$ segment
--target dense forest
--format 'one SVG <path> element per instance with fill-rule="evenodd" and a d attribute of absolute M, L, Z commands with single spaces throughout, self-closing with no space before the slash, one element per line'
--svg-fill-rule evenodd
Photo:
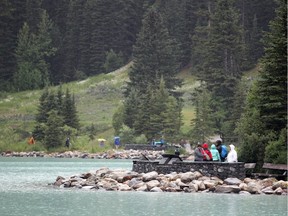
<path fill-rule="evenodd" d="M 124 94 L 125 99 L 113 117 L 113 124 L 116 135 L 128 127 L 136 137 L 143 135 L 149 140 L 158 136 L 165 136 L 166 140 L 178 139 L 183 136 L 195 141 L 204 141 L 214 134 L 218 134 L 222 137 L 236 137 L 242 159 L 251 162 L 286 162 L 287 146 L 286 122 L 287 118 L 287 80 L 286 76 L 287 66 L 287 3 L 283 0 L 274 1 L 270 0 L 140 0 L 65 0 L 59 1 L 40 0 L 12 1 L 1 1 L 0 26 L 0 91 L 18 91 L 40 89 L 53 85 L 84 79 L 91 76 L 112 71 L 132 61 L 132 67 Z M 191 99 L 195 107 L 195 118 L 191 120 L 191 130 L 188 135 L 181 132 L 183 100 L 181 93 L 177 90 L 183 85 L 183 80 L 177 78 L 177 72 L 186 67 L 191 68 L 191 73 L 196 76 L 201 84 L 191 95 Z M 260 77 L 249 86 L 245 85 L 241 81 L 244 72 L 258 66 Z"/>

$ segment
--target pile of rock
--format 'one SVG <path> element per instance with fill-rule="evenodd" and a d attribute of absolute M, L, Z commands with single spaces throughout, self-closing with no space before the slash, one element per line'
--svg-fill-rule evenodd
<path fill-rule="evenodd" d="M 6 157 L 36 157 L 55 158 L 76 158 L 97 159 L 138 159 L 142 158 L 142 154 L 145 154 L 149 159 L 154 160 L 158 160 L 162 158 L 162 153 L 163 155 L 164 151 L 151 151 L 129 150 L 125 150 L 121 151 L 113 150 L 109 150 L 109 151 L 97 153 L 91 153 L 75 151 L 68 151 L 60 153 L 59 152 L 53 153 L 46 153 L 42 151 L 40 152 L 32 151 L 34 152 L 3 152 L 2 151 L 1 156 Z"/>
<path fill-rule="evenodd" d="M 71 188 L 113 191 L 136 191 L 159 192 L 186 192 L 190 193 L 194 192 L 209 193 L 226 193 L 249 194 L 266 194 L 287 195 L 287 191 L 288 181 L 279 181 L 274 178 L 269 178 L 261 180 L 257 179 L 245 178 L 243 181 L 236 178 L 229 178 L 222 180 L 216 177 L 209 177 L 203 176 L 200 172 L 172 173 L 164 175 L 165 174 L 159 174 L 155 171 L 147 173 L 140 173 L 124 170 L 111 170 L 107 168 L 101 168 L 99 170 L 69 177 L 70 178 L 65 178 L 58 176 L 53 185 L 62 188 Z"/>

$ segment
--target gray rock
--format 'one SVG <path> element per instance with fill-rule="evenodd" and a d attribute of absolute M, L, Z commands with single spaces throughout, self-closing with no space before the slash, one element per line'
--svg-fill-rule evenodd
<path fill-rule="evenodd" d="M 283 189 L 281 187 L 277 187 L 279 188 L 275 189 L 274 193 L 278 195 L 281 195 L 283 193 Z"/>
<path fill-rule="evenodd" d="M 151 190 L 152 188 L 160 186 L 160 184 L 158 180 L 152 180 L 146 183 L 148 190 Z"/>
<path fill-rule="evenodd" d="M 239 194 L 242 195 L 250 195 L 252 194 L 247 191 L 240 191 Z"/>
<path fill-rule="evenodd" d="M 267 187 L 261 190 L 262 193 L 267 194 L 274 194 L 274 189 L 273 191 L 272 186 L 268 186 L 270 187 Z"/>
<path fill-rule="evenodd" d="M 158 187 L 154 187 L 149 191 L 154 192 L 164 192 Z"/>
<path fill-rule="evenodd" d="M 145 183 L 144 185 L 136 189 L 136 191 L 148 191 L 147 185 Z"/>
<path fill-rule="evenodd" d="M 152 171 L 152 172 L 145 173 L 142 178 L 143 178 L 143 181 L 147 181 L 154 180 L 158 177 L 158 173 L 156 171 Z"/>
<path fill-rule="evenodd" d="M 280 187 L 280 188 L 285 189 L 287 189 L 288 185 L 288 181 L 285 181 L 281 180 L 272 184 L 274 185 L 272 187 L 274 190 Z"/>
<path fill-rule="evenodd" d="M 261 191 L 260 192 L 261 186 L 256 182 L 249 182 L 247 185 L 247 191 L 252 194 L 256 194 L 257 193 L 259 194 Z"/>
<path fill-rule="evenodd" d="M 216 185 L 215 193 L 238 193 L 240 192 L 240 188 L 238 186 L 234 185 L 218 185 L 217 187 Z"/>
<path fill-rule="evenodd" d="M 239 179 L 237 178 L 227 178 L 224 180 L 224 184 L 231 185 L 238 185 L 243 182 Z"/>

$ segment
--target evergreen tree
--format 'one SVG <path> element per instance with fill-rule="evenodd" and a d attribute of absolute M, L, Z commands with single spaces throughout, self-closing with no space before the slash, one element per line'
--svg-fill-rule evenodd
<path fill-rule="evenodd" d="M 287 145 L 279 143 L 286 139 L 285 143 L 287 143 L 287 136 L 283 136 L 283 131 L 287 131 L 287 73 L 287 7 L 287 2 L 282 1 L 278 1 L 279 7 L 276 12 L 277 14 L 276 18 L 270 23 L 271 32 L 267 33 L 265 39 L 266 48 L 265 49 L 265 55 L 262 60 L 262 65 L 260 73 L 260 78 L 256 83 L 254 87 L 249 94 L 248 101 L 243 115 L 237 128 L 237 131 L 241 139 L 240 157 L 246 162 L 253 161 L 261 165 L 265 158 L 268 162 L 283 161 L 283 155 L 275 153 L 275 147 L 279 147 L 278 151 L 283 150 L 287 156 Z"/>
<path fill-rule="evenodd" d="M 133 67 L 129 74 L 130 81 L 129 82 L 125 94 L 126 98 L 125 103 L 125 110 L 124 121 L 129 127 L 134 128 L 137 135 L 145 134 L 148 139 L 150 139 L 158 133 L 163 132 L 164 124 L 163 114 L 161 110 L 166 110 L 167 99 L 170 94 L 174 97 L 179 98 L 179 94 L 175 93 L 175 89 L 181 85 L 181 81 L 176 76 L 179 69 L 178 58 L 174 51 L 177 50 L 177 47 L 171 38 L 160 14 L 154 7 L 147 12 L 143 21 L 143 26 L 138 36 L 136 44 L 134 48 L 134 62 Z M 164 95 L 164 89 L 168 91 Z M 162 90 L 159 91 L 160 85 Z M 161 96 L 161 91 L 163 95 Z"/>
<path fill-rule="evenodd" d="M 0 12 L 0 59 L 0 91 L 10 91 L 12 86 L 11 84 L 13 80 L 13 74 L 16 69 L 15 64 L 16 66 L 15 49 L 17 41 L 17 33 L 19 32 L 20 26 L 23 26 L 23 5 L 26 2 L 16 1 L 1 1 L 0 4 L 1 11 Z"/>
<path fill-rule="evenodd" d="M 66 30 L 64 35 L 63 44 L 63 61 L 61 69 L 62 73 L 60 78 L 59 76 L 60 82 L 67 82 L 75 80 L 75 74 L 78 69 L 78 66 L 81 54 L 80 41 L 80 33 L 79 29 L 81 28 L 82 21 L 84 18 L 85 13 L 83 11 L 85 7 L 83 7 L 85 0 L 71 0 L 68 5 L 67 12 Z"/>
<path fill-rule="evenodd" d="M 21 90 L 33 89 L 39 87 L 37 83 L 40 83 L 41 77 L 40 71 L 35 68 L 32 60 L 35 59 L 35 45 L 33 44 L 35 40 L 35 35 L 30 33 L 29 27 L 27 23 L 24 23 L 24 24 L 18 35 L 18 42 L 16 51 L 17 65 L 17 72 L 14 76 L 14 78 L 15 88 Z"/>
<path fill-rule="evenodd" d="M 212 100 L 211 107 L 214 115 L 214 124 L 217 130 L 225 134 L 229 132 L 231 129 L 224 126 L 232 111 L 231 106 L 235 92 L 236 87 L 241 75 L 241 71 L 240 64 L 243 51 L 243 44 L 241 39 L 242 31 L 241 26 L 239 26 L 239 15 L 233 3 L 233 0 L 218 0 L 216 3 L 215 8 L 211 16 L 211 20 L 208 20 L 207 27 L 201 27 L 194 38 L 195 49 L 194 53 L 198 55 L 195 67 L 198 69 L 198 75 L 201 80 L 205 81 L 208 89 L 212 94 L 213 102 Z"/>
<path fill-rule="evenodd" d="M 74 94 L 73 97 L 72 97 L 68 89 L 67 88 L 65 95 L 62 105 L 62 109 L 63 117 L 64 124 L 76 129 L 78 129 L 80 128 L 79 121 L 76 108 Z"/>
<path fill-rule="evenodd" d="M 42 3 L 42 0 L 26 0 L 25 11 L 26 9 L 25 20 L 29 26 L 32 33 L 36 34 L 36 33 L 38 30 L 39 21 L 41 20 L 41 17 L 43 13 L 43 8 L 41 7 Z"/>
<path fill-rule="evenodd" d="M 141 93 L 146 91 L 146 90 L 149 85 L 154 86 L 158 86 L 161 76 L 163 76 L 166 86 L 170 93 L 172 92 L 175 93 L 174 90 L 181 85 L 180 80 L 176 77 L 179 67 L 177 56 L 175 56 L 175 51 L 177 48 L 173 42 L 170 37 L 167 29 L 164 24 L 161 16 L 155 8 L 151 8 L 147 13 L 144 18 L 143 22 L 143 26 L 139 34 L 133 51 L 134 61 L 133 67 L 129 75 L 130 81 L 128 85 L 127 93 L 133 87 L 137 88 Z"/>
<path fill-rule="evenodd" d="M 47 130 L 47 125 L 50 117 L 51 111 L 59 116 L 56 119 L 52 116 L 51 124 L 57 124 L 53 121 L 59 120 L 61 129 L 64 135 L 66 129 L 66 133 L 75 132 L 80 128 L 79 120 L 75 104 L 74 95 L 73 98 L 67 88 L 65 95 L 63 94 L 61 86 L 56 93 L 46 87 L 39 100 L 38 112 L 36 116 L 36 125 L 34 129 L 33 134 L 37 140 L 42 141 L 46 140 L 46 136 L 53 136 L 50 134 L 46 134 L 53 129 Z"/>
<path fill-rule="evenodd" d="M 187 0 L 171 0 L 169 1 L 157 1 L 156 4 L 159 9 L 163 15 L 163 19 L 168 29 L 169 33 L 175 40 L 179 47 L 178 54 L 181 67 L 186 66 L 190 62 L 191 58 L 191 37 L 190 39 L 191 29 L 189 20 L 187 17 Z"/>
<path fill-rule="evenodd" d="M 112 119 L 112 125 L 114 129 L 114 135 L 119 135 L 120 131 L 123 127 L 124 123 L 124 106 L 125 105 L 121 104 L 114 113 Z"/>
<path fill-rule="evenodd" d="M 202 82 L 202 85 L 196 89 L 194 94 L 192 96 L 192 101 L 195 107 L 195 118 L 191 120 L 191 124 L 192 128 L 191 133 L 191 137 L 192 139 L 201 143 L 208 140 L 207 139 L 213 134 L 215 130 L 213 122 L 213 115 L 211 107 L 211 103 L 212 97 L 211 93 L 207 90 L 206 86 Z"/>
<path fill-rule="evenodd" d="M 129 95 L 125 97 L 124 106 L 124 124 L 128 126 L 129 128 L 133 128 L 134 124 L 135 124 L 135 120 L 138 115 L 139 118 L 139 113 L 138 113 L 140 105 L 141 105 L 141 96 L 142 96 L 136 88 L 132 88 L 129 93 Z"/>
<path fill-rule="evenodd" d="M 104 64 L 104 67 L 106 72 L 110 72 L 115 70 L 121 67 L 122 65 L 123 67 L 123 57 L 122 53 L 118 53 L 118 54 L 116 53 L 112 50 L 108 51 L 110 52 L 106 52 L 106 60 Z"/>
<path fill-rule="evenodd" d="M 52 110 L 49 112 L 49 116 L 46 123 L 44 133 L 45 133 L 44 144 L 47 148 L 48 149 L 55 148 L 60 146 L 63 145 L 65 138 L 62 127 L 63 125 L 63 120 L 61 116 L 59 116 L 56 110 Z"/>
<path fill-rule="evenodd" d="M 259 107 L 260 114 L 267 130 L 274 130 L 279 132 L 286 126 L 287 122 L 287 2 L 279 1 L 279 7 L 277 10 L 277 15 L 275 19 L 271 22 L 270 27 L 270 32 L 266 33 L 264 39 L 265 43 L 265 54 L 261 61 L 261 70 L 260 75 L 261 77 L 258 82 L 259 90 Z"/>
<path fill-rule="evenodd" d="M 50 80 L 49 75 L 49 64 L 47 59 L 56 52 L 55 48 L 51 46 L 51 37 L 50 32 L 52 27 L 52 23 L 49 18 L 46 12 L 44 11 L 41 17 L 41 20 L 38 26 L 38 30 L 37 34 L 31 33 L 28 24 L 24 23 L 23 27 L 20 31 L 18 38 L 18 42 L 16 51 L 17 65 L 17 72 L 14 76 L 14 80 L 15 86 L 18 90 L 24 90 L 42 88 L 48 84 Z"/>

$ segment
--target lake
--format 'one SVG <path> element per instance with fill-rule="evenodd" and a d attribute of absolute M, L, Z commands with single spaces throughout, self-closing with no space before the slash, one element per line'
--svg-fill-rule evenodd
<path fill-rule="evenodd" d="M 132 160 L 126 160 L 74 159 L 46 158 L 10 158 L 0 157 L 0 216 L 36 216 L 45 215 L 78 216 L 83 215 L 87 216 L 91 215 L 100 216 L 125 216 L 129 215 L 136 216 L 168 216 L 172 215 L 183 216 L 197 215 L 234 216 L 255 216 L 264 215 L 287 216 L 287 196 L 265 195 L 212 194 L 208 193 L 164 193 L 142 192 L 121 192 L 57 188 L 47 185 L 54 182 L 57 176 L 70 177 L 71 175 L 85 173 L 92 170 L 96 170 L 102 167 L 107 167 L 111 169 L 132 169 Z"/>

